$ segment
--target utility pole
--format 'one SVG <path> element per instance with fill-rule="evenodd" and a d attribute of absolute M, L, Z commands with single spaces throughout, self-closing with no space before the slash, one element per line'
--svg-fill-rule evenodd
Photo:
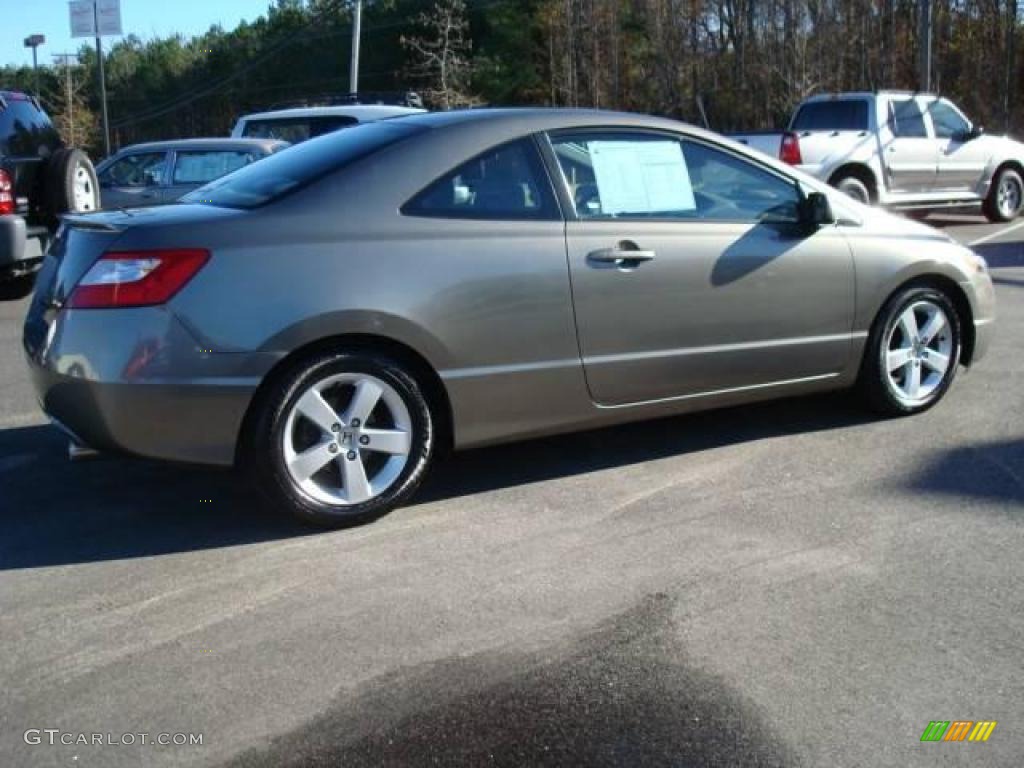
<path fill-rule="evenodd" d="M 56 63 L 64 65 L 65 71 L 65 84 L 68 124 L 68 136 L 66 137 L 68 144 L 73 146 L 77 145 L 74 123 L 74 93 L 71 66 L 72 62 L 77 63 L 77 54 L 69 53 L 60 53 L 53 56 Z"/>
<path fill-rule="evenodd" d="M 351 58 L 350 65 L 350 82 L 349 89 L 350 95 L 354 96 L 358 94 L 358 86 L 361 30 L 362 0 L 354 0 L 352 28 Z"/>
<path fill-rule="evenodd" d="M 98 7 L 98 0 L 93 0 L 93 13 L 95 28 L 95 38 L 98 62 L 98 75 L 102 107 L 102 118 L 105 156 L 110 156 L 110 134 L 107 97 L 105 79 L 104 62 L 99 22 Z"/>
<path fill-rule="evenodd" d="M 1018 0 L 1007 0 L 1007 27 L 1003 98 L 1004 127 L 1008 134 L 1011 129 L 1011 118 L 1014 105 L 1012 93 L 1015 68 Z"/>
<path fill-rule="evenodd" d="M 919 38 L 919 91 L 927 92 L 931 91 L 932 25 L 932 13 L 931 0 L 919 0 L 920 19 Z"/>

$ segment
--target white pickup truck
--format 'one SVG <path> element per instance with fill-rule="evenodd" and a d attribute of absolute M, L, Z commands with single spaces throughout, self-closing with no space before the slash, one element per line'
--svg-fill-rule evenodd
<path fill-rule="evenodd" d="M 1024 145 L 1009 138 L 985 135 L 983 129 L 972 124 L 952 102 L 934 95 L 889 91 L 874 93 L 846 93 L 816 96 L 801 102 L 784 133 L 729 134 L 732 139 L 781 159 L 832 185 L 861 202 L 909 211 L 924 211 L 937 208 L 979 206 L 991 221 L 1007 221 L 1017 216 L 1024 206 Z"/>

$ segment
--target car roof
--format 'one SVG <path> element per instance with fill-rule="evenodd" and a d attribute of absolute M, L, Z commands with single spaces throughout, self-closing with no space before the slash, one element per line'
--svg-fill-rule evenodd
<path fill-rule="evenodd" d="M 882 90 L 876 91 L 834 92 L 817 94 L 806 99 L 802 103 L 849 99 L 872 99 L 881 96 L 919 97 L 930 98 L 938 98 L 937 95 L 929 92 L 904 90 Z"/>
<path fill-rule="evenodd" d="M 215 138 L 197 138 L 148 142 L 131 145 L 121 148 L 116 154 L 123 154 L 128 152 L 170 150 L 202 150 L 261 149 L 269 152 L 289 146 L 288 142 L 272 139 L 248 138 Z"/>
<path fill-rule="evenodd" d="M 355 118 L 365 122 L 401 116 L 425 113 L 423 109 L 400 106 L 382 105 L 343 105 L 338 106 L 300 107 L 246 114 L 239 119 L 247 121 L 254 120 L 279 119 L 330 116 L 343 116 Z"/>
<path fill-rule="evenodd" d="M 523 108 L 482 108 L 425 113 L 398 118 L 391 122 L 429 129 L 441 129 L 463 125 L 513 126 L 524 133 L 564 129 L 598 127 L 650 128 L 677 131 L 681 128 L 694 135 L 712 136 L 709 132 L 692 125 L 668 118 L 639 113 L 630 113 L 596 109 L 527 107 Z"/>

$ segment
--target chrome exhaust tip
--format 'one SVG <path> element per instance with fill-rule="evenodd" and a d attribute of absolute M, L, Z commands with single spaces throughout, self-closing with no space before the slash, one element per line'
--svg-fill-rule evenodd
<path fill-rule="evenodd" d="M 68 447 L 68 457 L 69 461 L 74 463 L 96 459 L 102 455 L 94 449 L 71 440 L 69 440 Z"/>

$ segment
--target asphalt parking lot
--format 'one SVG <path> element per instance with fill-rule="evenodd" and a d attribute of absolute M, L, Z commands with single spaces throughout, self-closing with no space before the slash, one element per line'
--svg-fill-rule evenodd
<path fill-rule="evenodd" d="M 1024 222 L 996 227 L 974 217 L 948 215 L 930 220 L 988 257 L 1000 298 L 997 337 L 989 357 L 957 381 L 943 404 L 916 419 L 876 421 L 844 395 L 786 401 L 467 453 L 439 468 L 415 503 L 368 527 L 333 533 L 313 533 L 267 511 L 230 474 L 116 459 L 69 465 L 63 440 L 43 423 L 20 358 L 20 324 L 27 302 L 0 302 L 0 766 L 360 766 L 364 765 L 1019 766 L 1024 749 L 1024 284 Z M 72 734 L 202 733 L 202 746 L 25 744 L 25 730 L 49 728 Z M 996 720 L 988 743 L 920 743 L 931 720 Z"/>

